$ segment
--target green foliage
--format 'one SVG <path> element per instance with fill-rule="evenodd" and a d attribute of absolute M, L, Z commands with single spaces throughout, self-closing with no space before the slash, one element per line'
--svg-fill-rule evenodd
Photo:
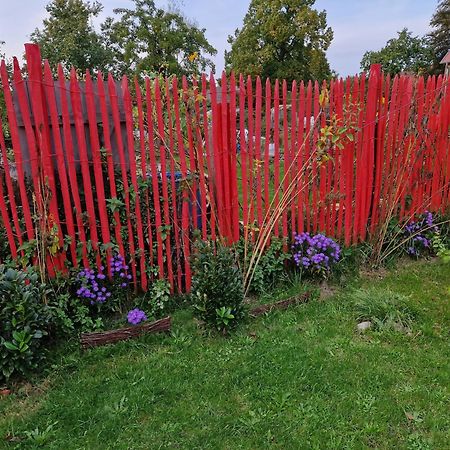
<path fill-rule="evenodd" d="M 62 279 L 62 277 L 50 284 L 56 287 L 50 291 L 48 297 L 48 305 L 51 309 L 52 315 L 52 331 L 56 336 L 61 338 L 75 335 L 81 332 L 89 332 L 102 329 L 104 325 L 102 318 L 97 316 L 92 308 L 82 302 L 74 295 L 72 286 L 73 282 L 71 279 Z"/>
<path fill-rule="evenodd" d="M 60 62 L 67 73 L 73 66 L 82 73 L 87 69 L 94 70 L 104 70 L 111 60 L 111 52 L 102 42 L 102 38 L 94 29 L 91 21 L 97 17 L 104 7 L 97 1 L 90 2 L 81 0 L 53 0 L 45 7 L 49 17 L 44 19 L 42 29 L 36 29 L 31 35 L 31 40 L 40 45 L 43 58 L 48 59 L 53 68 Z"/>
<path fill-rule="evenodd" d="M 360 289 L 353 294 L 354 303 L 358 321 L 371 321 L 375 330 L 392 329 L 410 329 L 413 322 L 417 318 L 417 313 L 412 306 L 409 298 L 396 292 L 373 289 Z"/>
<path fill-rule="evenodd" d="M 334 37 L 331 28 L 327 27 L 326 12 L 313 9 L 315 0 L 252 0 L 244 20 L 242 28 L 235 31 L 235 36 L 229 36 L 228 41 L 231 45 L 231 51 L 225 54 L 227 69 L 240 73 L 289 80 L 327 79 L 331 74 L 325 53 Z"/>
<path fill-rule="evenodd" d="M 45 358 L 42 349 L 42 340 L 48 333 L 48 329 L 51 318 L 51 310 L 44 302 L 46 292 L 45 286 L 41 284 L 37 273 L 31 270 L 20 271 L 0 265 L 0 378 L 8 379 L 14 375 L 27 375 L 31 371 L 37 368 L 39 363 Z"/>
<path fill-rule="evenodd" d="M 192 298 L 196 315 L 208 324 L 222 330 L 230 328 L 244 317 L 244 311 L 243 302 L 244 298 L 242 276 L 232 250 L 218 243 L 197 241 L 192 258 L 192 270 L 193 274 L 192 287 Z"/>
<path fill-rule="evenodd" d="M 431 32 L 427 35 L 429 48 L 433 56 L 433 65 L 430 73 L 436 74 L 443 73 L 445 66 L 439 63 L 450 49 L 450 0 L 441 0 L 438 5 L 436 10 L 430 22 Z"/>
<path fill-rule="evenodd" d="M 360 64 L 363 71 L 369 71 L 371 64 L 377 63 L 381 64 L 383 71 L 392 75 L 403 73 L 423 74 L 427 72 L 432 64 L 433 54 L 431 50 L 427 45 L 426 37 L 413 36 L 411 32 L 405 27 L 402 31 L 398 32 L 398 37 L 389 40 L 384 48 L 378 51 L 367 51 L 364 55 Z"/>
<path fill-rule="evenodd" d="M 259 294 L 267 292 L 274 288 L 276 284 L 280 282 L 285 272 L 285 262 L 290 259 L 290 254 L 283 251 L 284 240 L 273 238 L 268 248 L 264 251 L 256 268 L 251 282 L 249 292 Z M 236 250 L 241 267 L 246 267 L 249 263 L 253 249 L 253 244 L 247 241 L 247 253 L 245 256 L 245 244 L 243 238 L 236 244 Z"/>
<path fill-rule="evenodd" d="M 441 227 L 435 230 L 434 234 L 431 238 L 431 242 L 432 248 L 435 254 L 446 264 L 450 263 L 450 227 L 448 226 L 448 222 L 442 224 Z"/>
<path fill-rule="evenodd" d="M 216 51 L 206 39 L 204 30 L 191 23 L 178 12 L 174 10 L 168 11 L 156 7 L 154 0 L 134 0 L 134 9 L 118 8 L 113 12 L 120 17 L 117 19 L 109 17 L 102 26 L 102 30 L 107 48 L 111 50 L 113 54 L 112 68 L 114 73 L 119 74 L 162 73 L 167 74 L 185 75 L 196 74 L 204 70 L 208 67 L 213 68 L 213 64 L 207 55 L 215 55 Z"/>
<path fill-rule="evenodd" d="M 150 303 L 144 306 L 145 310 L 149 312 L 156 320 L 166 314 L 171 302 L 171 295 L 170 284 L 167 280 L 163 279 L 159 279 L 153 283 L 149 292 L 150 299 Z"/>

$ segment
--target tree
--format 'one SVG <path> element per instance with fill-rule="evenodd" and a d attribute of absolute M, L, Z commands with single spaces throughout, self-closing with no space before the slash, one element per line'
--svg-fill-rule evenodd
<path fill-rule="evenodd" d="M 214 68 L 213 62 L 206 56 L 216 54 L 216 50 L 210 45 L 205 36 L 205 30 L 198 27 L 183 17 L 178 10 L 174 9 L 167 11 L 156 7 L 153 0 L 134 0 L 135 9 L 117 8 L 114 13 L 120 15 L 120 19 L 108 18 L 102 26 L 106 45 L 113 53 L 113 61 L 111 69 L 116 73 L 136 73 L 147 72 L 183 75 L 187 75 L 204 71 L 207 67 Z"/>
<path fill-rule="evenodd" d="M 427 72 L 432 63 L 433 57 L 430 48 L 428 47 L 426 38 L 417 36 L 413 36 L 411 32 L 405 27 L 402 31 L 398 32 L 398 37 L 390 39 L 382 49 L 378 51 L 369 51 L 364 54 L 360 64 L 362 70 L 368 71 L 371 64 L 377 63 L 381 64 L 384 72 L 394 75 L 404 72 L 419 74 Z"/>
<path fill-rule="evenodd" d="M 327 24 L 325 11 L 318 12 L 312 8 L 316 0 L 252 0 L 244 20 L 242 29 L 236 29 L 234 36 L 229 36 L 228 41 L 231 45 L 231 52 L 225 52 L 225 60 L 227 69 L 240 73 L 272 78 L 285 79 L 289 81 L 295 80 L 321 79 L 328 78 L 331 74 L 325 53 L 333 39 L 333 31 Z"/>
<path fill-rule="evenodd" d="M 429 46 L 433 54 L 434 59 L 431 71 L 433 73 L 442 73 L 445 67 L 439 63 L 450 49 L 450 0 L 441 0 L 430 22 L 430 26 L 432 27 L 432 31 L 428 35 Z"/>
<path fill-rule="evenodd" d="M 92 19 L 98 16 L 103 7 L 99 2 L 86 2 L 82 0 L 52 0 L 46 7 L 49 17 L 43 20 L 43 29 L 36 29 L 31 35 L 31 40 L 40 45 L 42 55 L 54 67 L 61 62 L 65 71 L 69 71 L 73 66 L 83 72 L 87 69 L 102 70 L 111 62 L 111 52 L 103 45 L 101 36 L 96 32 L 91 23 Z"/>

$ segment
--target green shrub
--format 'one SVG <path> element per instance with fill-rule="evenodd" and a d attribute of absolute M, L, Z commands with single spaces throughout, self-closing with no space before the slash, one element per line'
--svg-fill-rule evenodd
<path fill-rule="evenodd" d="M 221 330 L 226 330 L 236 325 L 244 316 L 243 302 L 244 298 L 242 275 L 232 250 L 219 244 L 198 241 L 195 246 L 192 262 L 193 279 L 192 284 L 192 297 L 196 315 L 209 325 Z"/>
<path fill-rule="evenodd" d="M 375 288 L 369 289 L 361 289 L 356 291 L 353 295 L 357 317 L 358 321 L 371 321 L 375 330 L 392 329 L 409 329 L 417 316 L 417 312 L 411 305 L 409 298 L 403 295 L 387 290 L 386 291 Z"/>
<path fill-rule="evenodd" d="M 272 238 L 271 243 L 263 253 L 257 266 L 256 266 L 250 286 L 250 292 L 261 294 L 269 291 L 273 289 L 277 283 L 279 283 L 285 273 L 285 262 L 290 259 L 290 254 L 283 250 L 284 240 L 277 238 Z M 238 256 L 241 267 L 246 267 L 249 263 L 253 249 L 253 244 L 250 242 L 247 243 L 247 249 L 246 253 L 244 241 L 242 238 L 236 246 Z"/>
<path fill-rule="evenodd" d="M 51 310 L 45 303 L 45 286 L 40 281 L 37 273 L 31 270 L 20 271 L 0 265 L 0 378 L 8 379 L 14 375 L 26 376 L 29 372 L 37 368 L 44 358 L 44 354 L 42 342 L 44 337 L 48 335 L 48 329 L 51 322 Z"/>

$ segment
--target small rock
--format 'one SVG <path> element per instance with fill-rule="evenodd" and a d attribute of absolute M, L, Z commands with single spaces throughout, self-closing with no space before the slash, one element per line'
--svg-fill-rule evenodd
<path fill-rule="evenodd" d="M 369 321 L 366 321 L 359 323 L 357 326 L 358 331 L 362 332 L 367 330 L 371 328 L 372 324 L 373 323 Z"/>

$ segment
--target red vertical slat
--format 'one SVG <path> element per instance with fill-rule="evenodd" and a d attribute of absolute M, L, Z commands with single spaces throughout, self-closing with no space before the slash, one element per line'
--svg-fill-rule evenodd
<path fill-rule="evenodd" d="M 236 111 L 236 82 L 234 74 L 233 72 L 230 76 L 230 100 L 229 104 L 230 112 L 230 134 L 229 138 L 230 144 L 229 150 L 230 152 L 229 156 L 230 172 L 230 188 L 231 210 L 232 236 L 232 242 L 238 242 L 240 233 L 239 224 L 239 206 L 237 168 L 237 145 L 236 138 L 237 140 Z"/>
<path fill-rule="evenodd" d="M 221 101 L 220 105 L 221 123 L 221 136 L 218 136 L 219 155 L 222 177 L 222 185 L 223 189 L 222 196 L 224 207 L 224 223 L 225 229 L 224 233 L 229 243 L 232 239 L 231 232 L 231 204 L 230 193 L 231 191 L 229 159 L 230 152 L 229 143 L 229 110 L 228 87 L 228 83 L 225 72 L 223 71 L 221 81 Z"/>
<path fill-rule="evenodd" d="M 206 75 L 202 74 L 202 94 L 203 100 L 202 104 L 203 112 L 203 123 L 205 138 L 205 146 L 204 148 L 206 157 L 206 161 L 208 176 L 208 191 L 210 206 L 210 221 L 211 239 L 214 241 L 216 237 L 216 208 L 214 187 L 213 166 L 213 160 L 212 151 L 210 147 L 211 137 L 211 133 L 209 127 L 208 104 L 208 95 Z"/>
<path fill-rule="evenodd" d="M 64 146 L 67 162 L 68 172 L 70 185 L 73 201 L 75 208 L 75 220 L 77 225 L 78 235 L 78 243 L 81 244 L 81 254 L 83 263 L 85 267 L 89 266 L 87 255 L 86 236 L 83 220 L 83 213 L 84 211 L 81 204 L 76 169 L 76 164 L 74 158 L 74 147 L 72 139 L 71 121 L 70 119 L 67 95 L 69 92 L 66 88 L 65 78 L 61 64 L 58 67 L 58 73 L 59 87 L 61 102 L 61 114 L 63 128 Z"/>
<path fill-rule="evenodd" d="M 279 203 L 280 199 L 280 148 L 279 125 L 280 100 L 279 95 L 279 79 L 275 80 L 274 95 L 274 153 L 274 197 L 273 205 L 274 211 Z M 279 237 L 279 220 L 275 225 L 274 230 L 275 236 Z"/>
<path fill-rule="evenodd" d="M 283 175 L 282 179 L 283 189 L 283 197 L 287 191 L 289 183 L 289 166 L 290 162 L 289 153 L 289 142 L 288 133 L 289 129 L 287 109 L 287 84 L 286 80 L 283 80 L 282 87 L 282 101 L 283 123 Z M 282 233 L 283 238 L 288 238 L 288 230 L 287 209 L 283 207 L 282 220 Z"/>
<path fill-rule="evenodd" d="M 375 151 L 376 152 L 375 159 L 375 178 L 371 219 L 371 234 L 373 234 L 378 226 L 380 202 L 381 187 L 384 159 L 384 148 L 386 128 L 387 108 L 389 99 L 390 79 L 388 76 L 384 81 L 383 88 L 380 92 L 378 107 L 379 109 L 377 127 L 377 137 Z"/>
<path fill-rule="evenodd" d="M 34 133 L 39 157 L 42 164 L 41 168 L 41 183 L 49 190 L 44 194 L 48 201 L 48 216 L 46 211 L 42 218 L 45 222 L 41 222 L 41 226 L 50 227 L 56 226 L 59 240 L 58 249 L 61 249 L 63 245 L 63 236 L 59 219 L 58 200 L 52 158 L 52 152 L 48 120 L 48 115 L 44 101 L 42 73 L 42 63 L 39 46 L 35 44 L 25 44 L 25 49 L 28 75 L 29 79 L 28 90 L 34 122 Z M 51 277 L 54 269 L 65 271 L 67 270 L 64 263 L 66 256 L 64 250 L 54 255 L 47 253 L 46 257 L 47 261 L 47 269 Z M 15 70 L 18 79 L 21 79 L 20 70 Z M 17 59 L 14 64 L 17 65 Z"/>
<path fill-rule="evenodd" d="M 164 224 L 166 228 L 165 232 L 166 234 L 165 245 L 168 279 L 173 290 L 174 283 L 172 260 L 171 239 L 169 205 L 166 162 L 166 153 L 164 141 L 165 137 L 164 118 L 162 108 L 161 94 L 158 80 L 156 77 L 154 86 L 155 92 L 155 100 L 159 138 L 159 152 L 161 172 L 163 207 Z"/>
<path fill-rule="evenodd" d="M 328 164 L 326 160 L 318 162 L 318 169 L 317 174 L 318 178 L 318 185 L 319 191 L 316 215 L 318 214 L 318 226 L 317 230 L 323 233 L 327 233 L 326 226 L 326 222 L 325 218 L 328 211 L 327 204 L 327 168 Z M 332 104 L 328 96 L 328 104 L 321 105 L 322 110 L 321 119 L 320 117 L 321 128 L 326 126 L 327 120 L 330 120 L 332 113 Z M 324 91 L 328 91 L 326 82 L 324 81 L 321 89 Z M 332 151 L 331 146 L 327 151 L 331 154 Z M 319 85 L 317 83 L 315 88 L 319 89 Z"/>
<path fill-rule="evenodd" d="M 148 163 L 146 148 L 148 144 L 148 132 L 145 131 L 144 118 L 144 113 L 142 92 L 138 81 L 136 77 L 134 83 L 136 95 L 139 130 L 139 144 L 142 178 L 144 183 L 147 187 L 148 175 L 147 161 Z M 153 267 L 153 241 L 152 230 L 151 209 L 148 188 L 145 188 L 144 207 L 146 212 L 147 226 L 147 236 L 149 260 L 148 263 L 150 267 Z"/>
<path fill-rule="evenodd" d="M 256 172 L 256 198 L 257 214 L 257 218 L 258 228 L 262 225 L 263 218 L 262 211 L 262 188 L 261 165 L 262 161 L 261 148 L 261 120 L 262 98 L 262 86 L 260 77 L 257 77 L 256 82 L 256 97 L 255 120 L 255 150 Z"/>
<path fill-rule="evenodd" d="M 165 82 L 165 90 L 167 118 L 168 123 L 169 141 L 169 154 L 170 176 L 171 196 L 172 212 L 173 216 L 172 219 L 172 228 L 174 232 L 175 244 L 175 248 L 177 284 L 178 292 L 182 293 L 182 283 L 181 256 L 179 229 L 178 208 L 177 182 L 178 178 L 176 175 L 177 171 L 175 165 L 175 148 L 174 131 L 172 114 L 171 85 L 168 78 Z M 187 121 L 187 125 L 189 126 L 189 121 Z"/>
<path fill-rule="evenodd" d="M 396 123 L 398 115 L 397 103 L 399 98 L 398 93 L 398 76 L 396 76 L 393 81 L 389 105 L 386 110 L 387 118 L 387 134 L 385 147 L 384 166 L 384 171 L 382 195 L 383 203 L 382 201 L 380 212 L 380 218 L 384 221 L 388 216 L 388 212 L 387 210 L 389 201 L 390 189 L 392 186 L 393 181 L 391 177 L 392 176 L 392 172 L 391 168 L 393 159 L 392 154 L 394 136 L 396 128 Z"/>
<path fill-rule="evenodd" d="M 297 132 L 297 84 L 294 79 L 291 89 L 291 111 L 290 150 L 291 157 L 290 158 L 290 166 L 289 170 L 290 174 L 289 180 L 289 184 L 293 183 L 295 179 L 298 175 L 296 173 L 296 169 L 298 166 L 298 155 Z M 291 221 L 290 232 L 291 236 L 296 230 L 296 210 L 297 202 L 290 201 L 290 223 Z M 299 193 L 295 191 L 298 189 L 297 183 L 290 197 L 297 195 Z"/>
<path fill-rule="evenodd" d="M 11 251 L 11 255 L 15 260 L 17 257 L 17 249 L 12 228 L 11 228 L 7 205 L 6 206 L 5 199 L 6 197 L 3 190 L 3 176 L 0 172 L 0 214 L 2 222 L 2 226 L 4 227 L 8 239 L 8 243 Z M 0 134 L 2 134 L 1 128 L 0 130 Z M 4 262 L 0 260 L 0 264 Z"/>
<path fill-rule="evenodd" d="M 321 169 L 318 165 L 316 155 L 314 155 L 312 163 L 312 179 L 311 183 L 312 189 L 312 201 L 313 223 L 313 230 L 315 234 L 318 230 L 319 221 L 318 220 L 319 216 L 318 203 L 318 192 L 320 196 L 319 186 L 317 178 Z M 314 153 L 315 152 L 320 130 L 324 126 L 325 114 L 320 114 L 320 103 L 319 105 L 320 89 L 317 80 L 314 84 L 313 108 L 316 126 L 314 127 L 313 140 L 313 147 L 310 152 Z"/>
<path fill-rule="evenodd" d="M 223 198 L 224 186 L 222 178 L 222 167 L 220 154 L 221 150 L 221 127 L 222 117 L 220 109 L 217 103 L 216 88 L 216 83 L 213 74 L 211 74 L 210 79 L 211 111 L 212 109 L 212 132 L 214 170 L 212 175 L 216 187 L 215 191 L 216 195 L 215 199 L 218 223 L 219 236 L 226 236 L 225 225 L 224 210 L 225 206 Z"/>
<path fill-rule="evenodd" d="M 357 93 L 360 106 L 358 128 L 359 130 L 356 142 L 355 156 L 356 160 L 355 163 L 356 167 L 355 180 L 355 203 L 353 229 L 353 242 L 357 243 L 360 237 L 361 223 L 362 200 L 363 192 L 364 162 L 362 156 L 362 152 L 364 129 L 364 122 L 363 120 L 366 106 L 365 99 L 365 74 L 363 73 L 360 77 L 359 82 L 357 85 L 358 92 Z"/>
<path fill-rule="evenodd" d="M 17 206 L 14 189 L 12 182 L 10 170 L 11 170 L 8 160 L 8 158 L 3 131 L 3 124 L 2 119 L 0 114 L 0 147 L 4 172 L 7 195 L 8 200 L 10 207 L 11 215 L 15 230 L 15 235 L 17 239 L 19 246 L 22 246 L 23 242 L 22 230 L 20 225 L 17 211 Z M 10 246 L 12 251 L 13 257 L 17 256 L 15 248 L 16 248 L 15 242 L 10 240 Z M 20 183 L 19 188 L 20 190 Z"/>
<path fill-rule="evenodd" d="M 84 196 L 88 218 L 90 233 L 90 238 L 93 249 L 96 255 L 97 265 L 101 265 L 101 260 L 98 251 L 98 236 L 92 186 L 85 135 L 84 123 L 80 88 L 74 68 L 71 73 L 70 88 L 71 100 L 77 140 L 77 146 L 79 154 L 83 183 Z"/>
<path fill-rule="evenodd" d="M 246 90 L 245 83 L 242 73 L 239 80 L 239 106 L 240 128 L 240 146 L 241 164 L 242 196 L 243 223 L 244 229 L 244 236 L 247 237 L 249 221 L 248 201 L 248 175 L 247 171 L 248 163 L 248 151 L 247 142 L 245 134 L 245 121 L 246 109 L 245 105 L 246 97 L 245 98 Z"/>
<path fill-rule="evenodd" d="M 61 187 L 65 217 L 65 221 L 67 226 L 67 234 L 71 240 L 70 246 L 72 258 L 72 263 L 76 268 L 78 265 L 76 251 L 76 238 L 72 207 L 70 196 L 70 192 L 66 170 L 66 165 L 59 121 L 59 116 L 56 99 L 54 82 L 53 77 L 49 63 L 45 60 L 44 69 L 44 83 L 45 93 L 49 110 L 51 122 L 53 139 L 57 162 L 58 176 Z"/>
<path fill-rule="evenodd" d="M 271 164 L 269 156 L 269 146 L 271 142 L 271 86 L 270 81 L 267 77 L 265 88 L 265 129 L 266 127 L 265 136 L 264 161 L 264 216 L 267 217 L 269 212 L 270 200 L 269 195 L 270 173 L 270 164 Z"/>
<path fill-rule="evenodd" d="M 302 81 L 299 88 L 298 105 L 298 117 L 297 140 L 297 167 L 298 177 L 297 188 L 298 192 L 297 205 L 297 224 L 296 231 L 300 233 L 304 232 L 304 213 L 303 209 L 305 182 L 304 174 L 305 172 L 303 167 L 304 163 L 304 134 L 306 121 L 310 119 L 305 116 L 305 90 L 303 81 Z"/>
<path fill-rule="evenodd" d="M 17 259 L 17 248 L 15 240 L 14 235 L 10 222 L 7 205 L 5 201 L 5 198 L 9 199 L 9 196 L 6 196 L 3 189 L 3 173 L 7 184 L 6 179 L 10 176 L 9 171 L 9 166 L 6 160 L 4 158 L 3 163 L 6 161 L 6 165 L 2 164 L 3 168 L 3 171 L 0 171 L 0 214 L 2 225 L 5 229 L 8 240 L 8 242 L 13 259 Z M 2 150 L 2 154 L 4 154 L 3 150 L 4 146 L 4 139 L 1 118 L 0 119 L 0 139 Z M 20 229 L 17 222 L 17 211 L 16 214 L 16 219 L 14 219 L 14 213 L 12 213 L 13 218 L 16 228 L 20 231 L 17 235 L 21 240 Z M 11 211 L 16 208 L 15 201 L 13 206 L 10 200 Z M 0 264 L 3 263 L 0 259 Z"/>
<path fill-rule="evenodd" d="M 98 133 L 97 117 L 96 110 L 93 83 L 89 72 L 87 72 L 85 82 L 86 106 L 89 125 L 90 149 L 91 147 L 94 177 L 94 181 L 96 189 L 97 204 L 96 207 L 100 221 L 101 232 L 102 240 L 105 245 L 109 244 L 111 240 L 109 223 L 108 218 L 104 185 L 100 149 L 100 143 Z M 107 250 L 107 262 L 110 258 L 111 252 Z"/>
<path fill-rule="evenodd" d="M 378 92 L 379 93 L 381 66 L 377 64 L 371 66 L 369 82 L 365 123 L 365 141 L 363 144 L 363 152 L 365 175 L 363 181 L 364 191 L 362 211 L 361 230 L 361 237 L 364 242 L 366 237 L 367 228 L 373 190 L 374 164 L 375 136 L 375 126 L 377 118 Z"/>
<path fill-rule="evenodd" d="M 126 123 L 127 143 L 130 169 L 131 181 L 134 191 L 134 205 L 136 222 L 135 223 L 135 228 L 137 233 L 137 237 L 139 256 L 140 278 L 140 283 L 143 290 L 146 291 L 147 289 L 148 282 L 146 274 L 145 257 L 142 214 L 140 202 L 141 203 L 139 188 L 137 180 L 137 173 L 136 158 L 134 138 L 133 107 L 127 78 L 125 75 L 122 80 L 122 88 Z"/>
<path fill-rule="evenodd" d="M 197 163 L 196 151 L 194 147 L 192 127 L 193 121 L 193 115 L 191 109 L 192 95 L 188 85 L 186 76 L 182 77 L 183 98 L 186 122 L 187 140 L 188 140 L 189 158 L 188 157 L 190 176 L 190 193 L 192 209 L 191 218 L 193 227 L 198 229 L 198 210 L 200 205 L 198 200 Z"/>
<path fill-rule="evenodd" d="M 129 185 L 127 171 L 128 167 L 127 162 L 125 157 L 119 110 L 118 95 L 115 81 L 109 73 L 108 80 L 108 89 L 109 99 L 112 115 L 112 119 L 119 157 L 124 194 L 125 205 L 127 221 L 128 237 L 128 255 L 132 262 L 131 267 L 132 276 L 135 283 L 137 282 L 136 257 L 134 238 L 134 232 L 131 220 Z"/>
<path fill-rule="evenodd" d="M 189 224 L 189 194 L 188 187 L 184 184 L 182 191 L 182 231 L 181 235 L 184 257 L 184 268 L 186 284 L 186 290 L 189 291 L 191 284 L 191 273 L 189 261 L 190 255 Z M 178 148 L 182 180 L 186 180 L 188 175 L 187 170 L 187 166 L 184 143 L 181 128 L 179 100 L 177 80 L 175 78 L 172 83 L 173 98 L 176 128 L 178 143 Z"/>
<path fill-rule="evenodd" d="M 331 160 L 327 160 L 325 163 L 325 194 L 324 205 L 325 219 L 324 230 L 328 236 L 335 237 L 334 232 L 334 224 L 335 214 L 334 205 L 335 203 L 334 198 L 335 196 L 333 178 L 333 171 L 338 170 L 338 153 L 336 145 L 331 145 L 330 152 Z M 335 117 L 336 110 L 335 97 L 335 80 L 331 80 L 329 87 L 329 112 L 330 118 Z M 325 81 L 324 84 L 326 86 Z"/>
<path fill-rule="evenodd" d="M 146 136 L 144 121 L 144 114 L 142 92 L 137 78 L 135 78 L 135 87 L 137 107 L 139 130 L 139 141 L 140 157 L 142 178 L 145 185 L 148 179 L 147 158 L 146 146 L 148 141 L 148 132 Z M 152 227 L 150 209 L 150 204 L 148 190 L 146 187 L 145 192 L 144 207 L 147 213 L 146 215 L 147 219 L 147 229 L 148 249 L 150 258 L 149 265 L 153 267 L 153 244 Z"/>
<path fill-rule="evenodd" d="M 23 164 L 22 151 L 17 123 L 16 113 L 14 109 L 12 98 L 5 61 L 2 61 L 0 67 L 3 90 L 12 142 L 15 161 L 21 201 L 23 210 L 28 241 L 34 239 L 34 228 L 30 210 L 29 200 L 27 195 L 27 191 L 25 183 L 25 176 Z M 13 208 L 12 212 L 15 221 L 18 221 L 17 210 Z"/>
<path fill-rule="evenodd" d="M 250 195 L 249 210 L 249 221 L 250 227 L 254 227 L 255 213 L 255 192 L 254 169 L 255 160 L 254 151 L 254 104 L 252 79 L 248 75 L 247 80 L 247 91 L 248 113 L 248 133 L 247 137 L 248 155 L 249 177 L 249 191 Z M 254 234 L 252 231 L 252 239 L 254 239 Z"/>
<path fill-rule="evenodd" d="M 334 190 L 332 212 L 332 220 L 331 229 L 332 227 L 334 237 L 342 238 L 343 199 L 345 195 L 344 186 L 344 181 L 345 169 L 343 163 L 343 154 L 346 149 L 336 149 L 335 165 L 332 169 L 332 175 L 334 186 Z M 351 125 L 344 122 L 343 113 L 343 102 L 344 98 L 343 85 L 343 81 L 341 77 L 340 79 L 335 81 L 334 86 L 334 90 L 335 112 L 338 122 L 344 125 L 349 125 L 349 132 L 352 132 Z M 344 147 L 348 138 L 346 135 L 342 143 Z"/>
<path fill-rule="evenodd" d="M 310 80 L 307 85 L 306 102 L 306 112 L 305 137 L 304 160 L 306 165 L 304 179 L 305 186 L 304 193 L 305 215 L 306 219 L 305 228 L 309 233 L 312 229 L 311 218 L 311 194 L 310 189 L 313 189 L 311 179 L 312 175 L 311 166 L 312 168 L 311 152 L 312 154 L 311 145 L 312 137 L 311 124 L 315 129 L 316 125 L 317 117 L 312 115 L 312 83 Z"/>
<path fill-rule="evenodd" d="M 108 112 L 108 107 L 107 103 L 103 78 L 101 73 L 99 73 L 97 79 L 97 86 L 98 98 L 100 106 L 101 117 L 103 128 L 103 137 L 106 153 L 106 159 L 107 173 L 109 184 L 109 194 L 113 199 L 117 199 L 117 191 L 112 150 L 111 136 L 110 115 Z M 122 236 L 122 227 L 119 213 L 117 209 L 112 213 L 114 228 L 114 232 L 116 243 L 118 246 L 120 255 L 126 257 Z"/>
<path fill-rule="evenodd" d="M 205 241 L 208 235 L 207 212 L 207 184 L 205 176 L 204 149 L 202 129 L 201 121 L 202 119 L 200 111 L 200 103 L 202 100 L 202 96 L 200 93 L 200 89 L 196 80 L 194 78 L 193 82 L 193 86 L 195 122 L 193 125 L 195 128 L 195 144 L 194 148 L 195 156 L 197 161 L 199 181 L 201 218 L 202 237 Z"/>
<path fill-rule="evenodd" d="M 157 259 L 159 270 L 159 278 L 164 279 L 165 274 L 164 267 L 163 244 L 161 233 L 162 222 L 160 200 L 157 162 L 156 159 L 155 144 L 156 140 L 155 127 L 153 121 L 153 115 L 156 114 L 152 96 L 152 87 L 148 78 L 145 79 L 146 89 L 147 117 L 149 140 L 149 154 L 152 183 L 153 197 L 153 202 L 155 213 L 155 221 L 157 245 Z"/>
<path fill-rule="evenodd" d="M 352 130 L 353 134 L 353 140 L 348 142 L 344 152 L 345 182 L 345 206 L 344 229 L 345 246 L 350 246 L 352 234 L 353 200 L 353 183 L 354 171 L 353 167 L 354 161 L 354 151 L 355 131 Z M 352 105 L 356 100 L 352 94 L 351 78 L 347 77 L 345 85 L 345 103 L 347 111 L 346 114 L 346 120 L 353 122 L 353 113 L 356 108 Z M 355 78 L 352 83 L 356 83 Z"/>

